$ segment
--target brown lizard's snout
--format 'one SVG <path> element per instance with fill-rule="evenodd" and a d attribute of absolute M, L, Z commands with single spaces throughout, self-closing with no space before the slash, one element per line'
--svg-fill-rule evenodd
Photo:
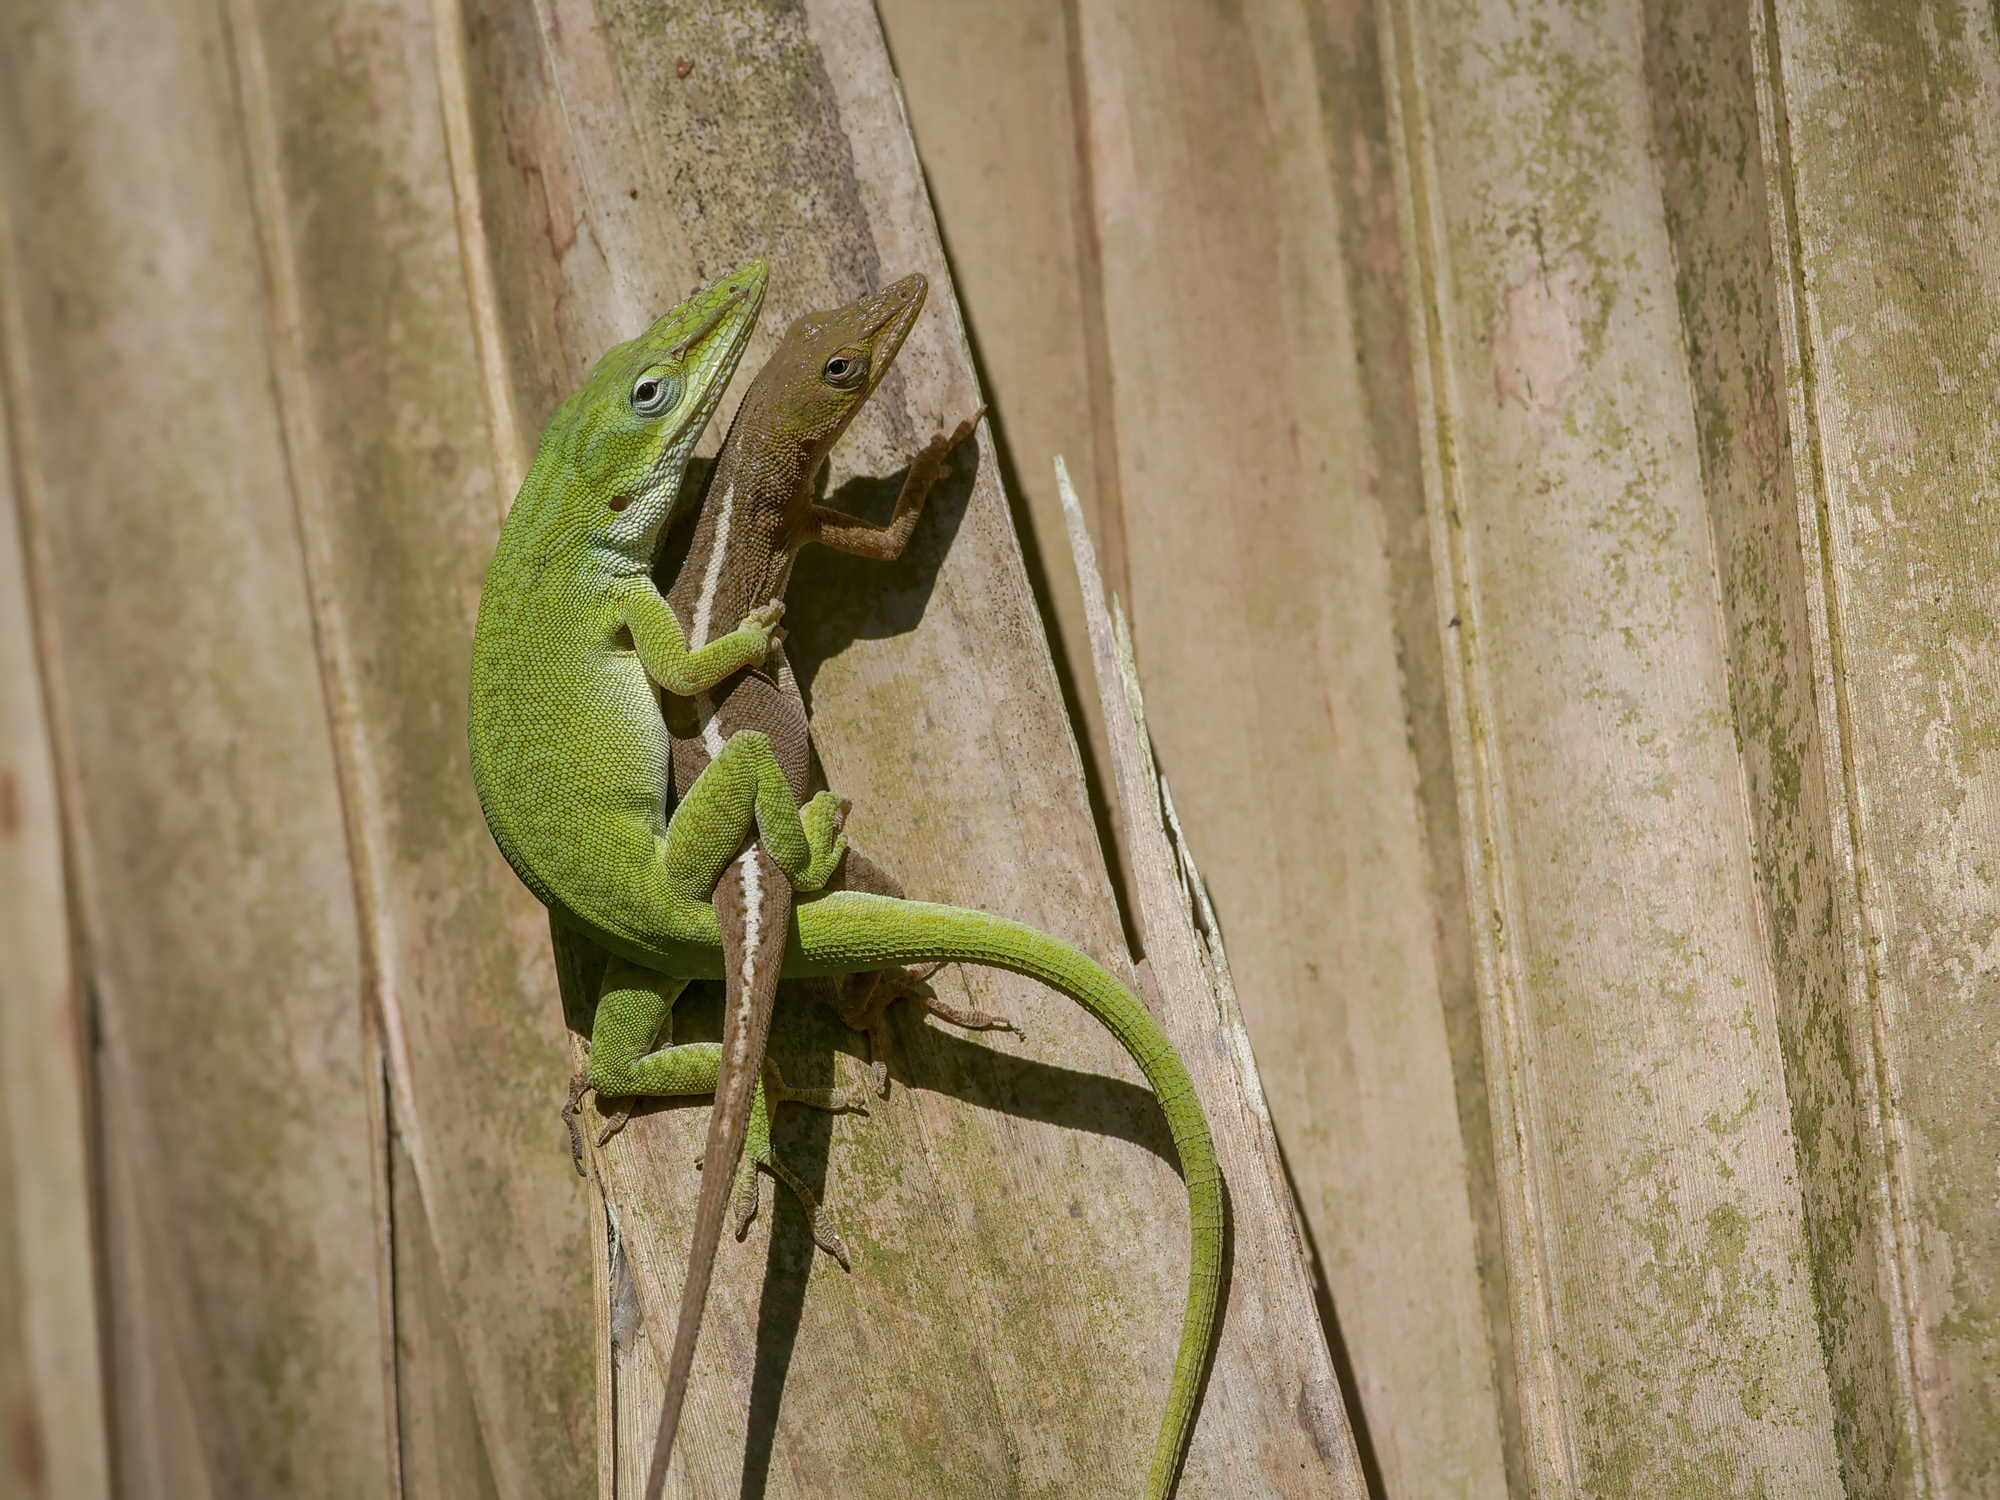
<path fill-rule="evenodd" d="M 876 346 L 878 366 L 885 367 L 893 358 L 922 308 L 928 289 L 927 278 L 921 273 L 913 273 L 883 289 L 860 305 L 856 322 L 859 338 Z"/>

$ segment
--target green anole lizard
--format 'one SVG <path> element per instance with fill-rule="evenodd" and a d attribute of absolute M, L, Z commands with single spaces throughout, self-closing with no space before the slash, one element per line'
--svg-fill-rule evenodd
<path fill-rule="evenodd" d="M 1219 1291 L 1224 1209 L 1212 1144 L 1191 1080 L 1152 1015 L 1102 967 L 1049 936 L 1003 918 L 851 888 L 797 901 L 782 944 L 748 911 L 782 881 L 785 900 L 823 888 L 844 857 L 843 805 L 824 792 L 804 803 L 767 733 L 747 728 L 722 739 L 668 821 L 665 806 L 669 742 L 651 684 L 690 699 L 767 654 L 781 604 L 753 608 L 735 631 L 695 648 L 643 570 L 692 445 L 738 355 L 763 286 L 759 262 L 683 304 L 640 340 L 612 351 L 552 421 L 506 525 L 484 593 L 474 655 L 470 741 L 481 800 L 501 851 L 550 910 L 559 941 L 602 958 L 590 1082 L 604 1095 L 703 1093 L 733 1064 L 735 1094 L 718 1100 L 716 1119 L 751 1103 L 761 1046 L 751 997 L 763 978 L 732 971 L 728 951 L 762 966 L 763 977 L 857 974 L 920 962 L 977 962 L 1032 976 L 1078 1000 L 1108 1027 L 1144 1071 L 1170 1124 L 1190 1197 L 1192 1256 L 1181 1340 L 1145 1494 L 1166 1496 L 1185 1448 Z M 678 993 L 693 978 L 722 978 L 734 988 L 723 1043 L 647 1050 Z M 712 1123 L 699 1219 L 714 1245 L 735 1164 L 728 1123 Z M 878 529 L 823 511 L 817 534 L 880 548 L 862 533 L 895 532 L 894 556 L 916 518 L 899 504 L 898 520 Z M 669 1407 L 648 1477 L 648 1500 L 658 1500 L 675 1414 Z M 687 1298 L 700 1302 L 692 1267 L 671 1369 L 692 1355 Z M 831 356 L 802 373 L 837 390 L 842 373 Z M 739 894 L 717 889 L 734 866 Z M 779 450 L 787 433 L 763 434 Z"/>

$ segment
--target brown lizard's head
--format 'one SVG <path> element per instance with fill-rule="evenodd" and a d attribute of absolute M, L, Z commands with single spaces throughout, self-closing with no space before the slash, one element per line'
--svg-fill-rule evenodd
<path fill-rule="evenodd" d="M 924 304 L 928 281 L 921 273 L 908 276 L 880 291 L 838 309 L 805 314 L 793 323 L 745 399 L 745 414 L 760 422 L 782 425 L 798 441 L 808 474 L 815 470 L 887 372 Z"/>

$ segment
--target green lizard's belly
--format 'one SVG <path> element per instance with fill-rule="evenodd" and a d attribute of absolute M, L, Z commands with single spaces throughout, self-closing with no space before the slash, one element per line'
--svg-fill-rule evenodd
<path fill-rule="evenodd" d="M 629 958 L 680 972 L 696 959 L 685 948 L 715 944 L 712 913 L 675 898 L 664 881 L 661 850 L 669 772 L 669 746 L 654 690 L 635 656 L 604 650 L 592 662 L 554 652 L 476 651 L 469 742 L 475 781 L 491 832 L 509 863 L 538 897 Z"/>

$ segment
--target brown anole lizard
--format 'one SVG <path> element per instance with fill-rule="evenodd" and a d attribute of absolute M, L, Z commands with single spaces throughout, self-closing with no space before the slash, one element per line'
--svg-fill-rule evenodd
<path fill-rule="evenodd" d="M 797 319 L 744 395 L 715 466 L 691 546 L 666 597 L 693 651 L 742 613 L 742 600 L 781 601 L 799 548 L 813 542 L 884 562 L 902 554 L 949 451 L 971 434 L 977 415 L 926 445 L 912 461 L 889 524 L 879 526 L 814 503 L 814 479 L 827 455 L 890 366 L 924 303 L 928 283 L 916 274 L 849 306 Z M 838 1091 L 790 1091 L 764 1063 L 774 997 L 789 930 L 794 887 L 753 830 L 724 869 L 711 897 L 724 950 L 724 1030 L 686 1280 L 667 1370 L 665 1402 L 646 1494 L 656 1497 L 684 1397 L 726 1207 L 734 1183 L 739 1233 L 756 1209 L 756 1166 L 767 1165 L 802 1197 L 818 1241 L 846 1265 L 847 1253 L 803 1183 L 782 1168 L 763 1138 L 738 1173 L 760 1078 L 765 1080 L 765 1110 L 782 1096 L 837 1109 L 854 1101 Z M 663 696 L 675 789 L 686 796 L 740 735 L 762 735 L 798 804 L 807 804 L 811 754 L 803 699 L 782 653 L 775 650 L 760 668 L 744 669 L 694 697 Z M 842 990 L 844 1014 L 872 1034 L 886 1002 L 905 995 L 928 1000 L 917 983 L 897 977 Z M 827 887 L 901 896 L 900 885 L 858 851 L 846 849 Z M 931 1002 L 931 1008 L 969 1025 L 1003 1025 L 997 1019 Z M 760 1135 L 768 1131 L 768 1113 L 758 1113 Z"/>

